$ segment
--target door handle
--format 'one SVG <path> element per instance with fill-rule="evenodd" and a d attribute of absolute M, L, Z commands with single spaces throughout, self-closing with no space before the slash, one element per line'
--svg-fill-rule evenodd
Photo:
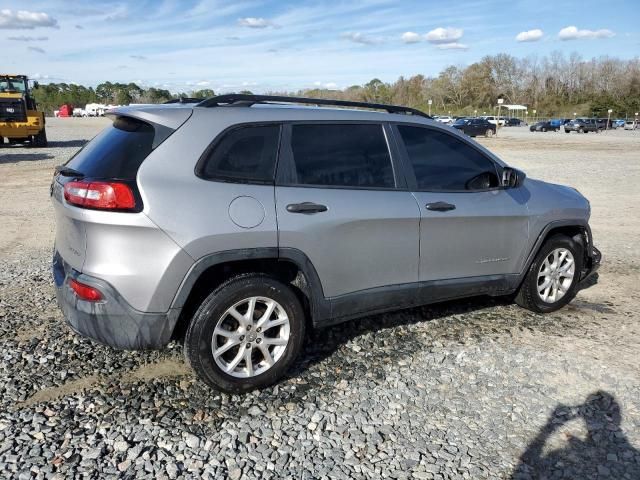
<path fill-rule="evenodd" d="M 289 212 L 294 213 L 311 214 L 324 212 L 329 209 L 324 205 L 318 204 L 311 202 L 302 202 L 304 203 L 292 204 L 287 205 L 286 210 Z"/>
<path fill-rule="evenodd" d="M 427 210 L 434 211 L 448 211 L 453 210 L 457 207 L 454 205 L 446 202 L 438 201 L 440 202 L 429 203 L 425 206 Z"/>

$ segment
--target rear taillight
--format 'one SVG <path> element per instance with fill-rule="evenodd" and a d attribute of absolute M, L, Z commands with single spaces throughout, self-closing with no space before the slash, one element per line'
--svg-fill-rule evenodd
<path fill-rule="evenodd" d="M 136 205 L 134 193 L 131 188 L 127 184 L 119 182 L 85 181 L 72 181 L 64 184 L 64 196 L 66 201 L 73 205 L 86 208 L 114 210 L 130 210 L 134 209 Z"/>
<path fill-rule="evenodd" d="M 86 301 L 95 302 L 99 301 L 103 299 L 101 292 L 95 288 L 85 284 L 79 282 L 74 279 L 70 279 L 69 284 L 72 289 L 75 293 L 77 297 L 81 299 Z"/>

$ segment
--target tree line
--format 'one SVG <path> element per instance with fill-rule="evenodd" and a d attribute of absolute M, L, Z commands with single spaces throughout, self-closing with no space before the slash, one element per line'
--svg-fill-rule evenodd
<path fill-rule="evenodd" d="M 550 56 L 517 58 L 507 54 L 489 55 L 466 67 L 449 66 L 436 76 L 415 75 L 409 78 L 402 77 L 388 84 L 376 78 L 363 85 L 354 85 L 343 90 L 309 89 L 292 92 L 270 92 L 281 95 L 291 95 L 404 105 L 428 111 L 430 99 L 432 114 L 470 115 L 476 112 L 494 112 L 498 99 L 502 98 L 505 104 L 521 104 L 536 110 L 538 116 L 556 117 L 589 116 L 606 117 L 608 109 L 612 109 L 614 117 L 631 117 L 640 110 L 640 58 L 625 60 L 609 57 L 603 57 L 586 60 L 575 52 L 567 56 L 560 52 L 553 52 Z M 94 88 L 71 84 L 55 84 L 41 85 L 34 90 L 35 98 L 44 109 L 50 111 L 64 103 L 82 106 L 87 103 L 127 104 L 132 103 L 160 103 L 182 96 L 204 98 L 215 95 L 212 89 L 208 89 L 176 94 L 163 89 L 141 87 L 132 82 L 128 84 L 105 82 Z"/>

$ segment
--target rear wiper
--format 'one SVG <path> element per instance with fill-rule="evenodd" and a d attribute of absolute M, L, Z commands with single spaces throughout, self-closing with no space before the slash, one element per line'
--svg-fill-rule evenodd
<path fill-rule="evenodd" d="M 76 170 L 69 167 L 67 167 L 63 165 L 59 165 L 55 167 L 55 172 L 63 176 L 70 177 L 76 177 L 81 178 L 85 176 L 84 174 Z"/>

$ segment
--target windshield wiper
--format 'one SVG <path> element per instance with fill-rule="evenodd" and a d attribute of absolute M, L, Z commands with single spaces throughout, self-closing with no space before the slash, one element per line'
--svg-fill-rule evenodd
<path fill-rule="evenodd" d="M 68 177 L 76 177 L 81 178 L 85 176 L 84 174 L 76 170 L 69 167 L 67 167 L 63 165 L 59 165 L 55 167 L 55 172 L 63 176 Z"/>

